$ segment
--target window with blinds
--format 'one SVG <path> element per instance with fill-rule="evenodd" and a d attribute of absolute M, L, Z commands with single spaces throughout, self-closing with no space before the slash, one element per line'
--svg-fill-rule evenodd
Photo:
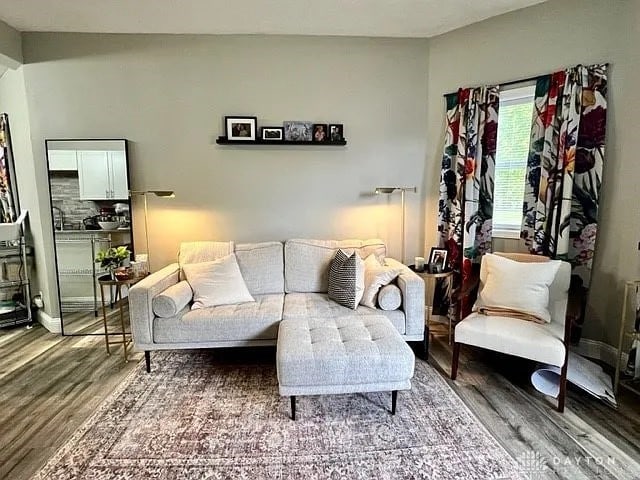
<path fill-rule="evenodd" d="M 493 236 L 504 238 L 519 238 L 522 220 L 525 178 L 530 139 L 534 103 L 535 85 L 501 91 L 500 96 L 495 173 L 493 223 Z"/>

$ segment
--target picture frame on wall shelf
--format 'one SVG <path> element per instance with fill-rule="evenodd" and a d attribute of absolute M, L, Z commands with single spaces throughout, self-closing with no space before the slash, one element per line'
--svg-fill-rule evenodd
<path fill-rule="evenodd" d="M 428 261 L 428 268 L 431 273 L 441 273 L 447 271 L 448 267 L 447 261 L 448 257 L 448 252 L 445 248 L 432 247 L 430 253 Z"/>
<path fill-rule="evenodd" d="M 284 138 L 284 128 L 279 126 L 271 126 L 267 127 L 261 127 L 261 139 L 265 141 L 282 141 Z"/>
<path fill-rule="evenodd" d="M 344 128 L 343 124 L 329 124 L 328 131 L 329 137 L 329 141 L 335 142 L 344 141 Z"/>
<path fill-rule="evenodd" d="M 284 139 L 287 141 L 312 142 L 313 122 L 305 121 L 283 121 L 284 135 Z"/>
<path fill-rule="evenodd" d="M 313 124 L 313 134 L 312 141 L 316 143 L 328 141 L 328 124 Z"/>
<path fill-rule="evenodd" d="M 225 116 L 225 131 L 227 139 L 237 141 L 256 141 L 257 123 L 257 117 L 253 116 Z"/>

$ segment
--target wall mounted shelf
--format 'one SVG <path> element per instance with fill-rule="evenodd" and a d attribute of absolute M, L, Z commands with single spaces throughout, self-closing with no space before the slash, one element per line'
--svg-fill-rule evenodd
<path fill-rule="evenodd" d="M 335 141 L 315 142 L 283 140 L 282 141 L 276 140 L 265 140 L 261 139 L 251 140 L 230 140 L 225 136 L 219 136 L 215 142 L 219 145 L 232 145 L 236 146 L 241 145 L 272 145 L 276 146 L 285 145 L 293 145 L 316 146 L 320 147 L 327 146 L 347 146 L 347 140 Z"/>

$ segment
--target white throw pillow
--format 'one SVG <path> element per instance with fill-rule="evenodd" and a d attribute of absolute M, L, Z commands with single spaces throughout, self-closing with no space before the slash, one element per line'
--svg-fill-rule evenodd
<path fill-rule="evenodd" d="M 486 254 L 482 260 L 486 275 L 486 279 L 480 291 L 473 309 L 475 311 L 483 307 L 495 307 L 509 309 L 535 316 L 547 323 L 551 321 L 549 309 L 549 287 L 553 281 L 561 265 L 561 261 L 555 260 L 534 263 L 514 261 L 494 254 Z"/>
<path fill-rule="evenodd" d="M 152 310 L 157 317 L 163 318 L 167 318 L 175 316 L 181 310 L 191 301 L 193 294 L 192 290 L 188 282 L 183 280 L 176 284 L 169 287 L 152 299 Z"/>
<path fill-rule="evenodd" d="M 336 253 L 329 266 L 328 281 L 328 297 L 339 304 L 351 309 L 355 310 L 360 302 L 364 291 L 364 263 L 357 252 L 353 251 L 347 251 L 340 249 Z"/>
<path fill-rule="evenodd" d="M 365 272 L 364 289 L 364 293 L 360 302 L 361 304 L 371 308 L 376 308 L 377 295 L 381 287 L 387 285 L 391 282 L 401 273 L 400 269 L 390 267 L 381 265 L 375 255 L 371 254 L 364 261 Z"/>
<path fill-rule="evenodd" d="M 183 265 L 183 271 L 194 293 L 192 310 L 207 307 L 222 305 L 242 303 L 255 301 L 248 290 L 241 274 L 235 255 L 233 253 L 213 261 Z"/>
<path fill-rule="evenodd" d="M 381 310 L 388 311 L 396 310 L 401 307 L 402 301 L 402 296 L 400 288 L 396 285 L 390 284 L 391 285 L 386 285 L 380 288 L 377 297 L 377 301 L 378 305 Z"/>

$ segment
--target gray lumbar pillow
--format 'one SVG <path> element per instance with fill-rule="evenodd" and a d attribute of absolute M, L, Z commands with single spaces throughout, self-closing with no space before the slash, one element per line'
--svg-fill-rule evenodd
<path fill-rule="evenodd" d="M 401 306 L 402 300 L 401 291 L 398 286 L 393 284 L 389 284 L 384 286 L 379 290 L 377 298 L 380 309 L 387 311 L 393 310 L 397 310 Z"/>
<path fill-rule="evenodd" d="M 152 299 L 152 308 L 154 313 L 157 317 L 166 318 L 175 316 L 178 312 L 188 305 L 192 298 L 192 290 L 188 282 L 183 280 L 176 284 L 169 287 Z"/>
<path fill-rule="evenodd" d="M 328 278 L 328 294 L 329 298 L 346 307 L 352 309 L 356 309 L 361 299 L 364 292 L 364 262 L 355 251 L 350 253 L 339 249 L 330 263 Z"/>

